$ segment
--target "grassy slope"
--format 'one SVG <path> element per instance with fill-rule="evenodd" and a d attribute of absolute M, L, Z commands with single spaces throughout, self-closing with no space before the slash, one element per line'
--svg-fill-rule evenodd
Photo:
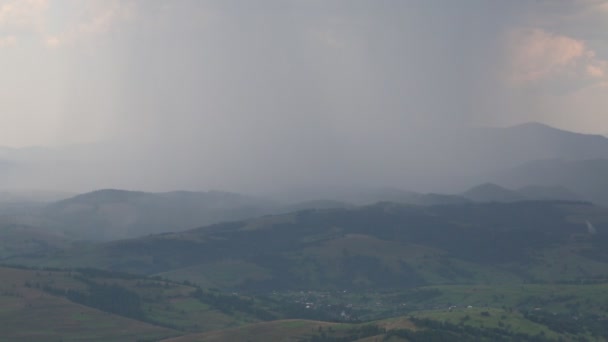
<path fill-rule="evenodd" d="M 53 341 L 62 338 L 66 340 L 133 341 L 138 338 L 155 340 L 163 337 L 176 336 L 190 332 L 199 332 L 223 329 L 259 322 L 259 318 L 250 312 L 232 308 L 228 311 L 222 311 L 212 302 L 206 302 L 195 296 L 197 289 L 191 286 L 161 280 L 142 277 L 99 272 L 18 269 L 0 266 L 0 341 L 11 340 Z M 141 315 L 129 318 L 119 312 L 111 313 L 98 310 L 94 303 L 99 303 L 99 296 L 96 300 L 85 302 L 87 306 L 79 304 L 63 294 L 68 290 L 86 294 L 93 294 L 91 283 L 106 286 L 116 286 L 137 296 Z M 101 302 L 113 301 L 117 298 L 106 292 Z M 233 297 L 227 295 L 228 301 Z M 233 296 L 237 300 L 241 297 Z"/>
<path fill-rule="evenodd" d="M 480 328 L 494 329 L 503 327 L 512 331 L 533 336 L 540 334 L 552 339 L 565 338 L 569 340 L 574 337 L 564 334 L 560 334 L 541 324 L 533 322 L 525 318 L 519 312 L 510 312 L 501 309 L 485 308 L 462 308 L 451 311 L 443 310 L 421 312 L 412 314 L 418 318 L 426 318 L 442 322 L 448 322 L 454 324 L 464 323 L 469 326 Z"/>
<path fill-rule="evenodd" d="M 382 330 L 378 333 L 370 336 L 351 339 L 360 342 L 385 341 L 408 341 L 390 334 L 391 331 L 406 330 L 414 332 L 423 332 L 429 328 L 418 326 L 407 317 L 397 317 L 383 320 L 358 324 L 332 323 L 302 320 L 286 320 L 258 323 L 237 328 L 182 336 L 163 340 L 163 342 L 194 342 L 198 341 L 221 342 L 244 341 L 256 342 L 275 341 L 305 341 L 322 334 L 327 337 L 342 338 L 356 334 L 358 329 L 367 326 L 377 326 Z M 451 311 L 445 310 L 430 310 L 415 312 L 410 315 L 411 319 L 428 319 L 438 322 L 450 323 L 456 326 L 468 326 L 483 331 L 493 331 L 502 330 L 505 334 L 503 338 L 510 341 L 520 340 L 521 336 L 533 337 L 538 336 L 551 340 L 561 339 L 565 341 L 577 340 L 580 336 L 552 330 L 546 326 L 526 319 L 520 312 L 491 308 L 459 308 Z M 605 341 L 602 337 L 584 335 L 587 341 Z M 509 334 L 524 334 L 514 337 Z"/>
<path fill-rule="evenodd" d="M 261 263 L 247 255 L 248 244 L 255 246 L 255 250 L 270 251 L 269 260 L 277 256 L 288 263 L 279 265 L 306 282 L 305 286 L 323 285 L 325 281 L 341 286 L 340 272 L 344 272 L 344 260 L 353 257 L 377 260 L 385 273 L 398 272 L 400 263 L 405 263 L 429 285 L 421 289 L 436 289 L 439 294 L 414 303 L 404 296 L 405 312 L 386 305 L 377 308 L 373 305 L 365 319 L 375 319 L 397 314 L 486 328 L 505 327 L 520 333 L 572 339 L 567 333 L 560 333 L 523 316 L 523 311 L 530 310 L 562 315 L 571 320 L 581 314 L 598 314 L 602 320 L 608 307 L 608 288 L 602 283 L 608 274 L 606 254 L 600 243 L 605 244 L 608 216 L 605 209 L 584 205 L 508 205 L 469 205 L 463 209 L 445 207 L 420 210 L 389 205 L 344 211 L 326 211 L 270 217 L 221 227 L 225 231 L 197 230 L 114 243 L 74 253 L 67 253 L 49 262 L 59 267 L 70 263 L 113 268 L 146 266 L 152 269 L 167 269 L 162 275 L 181 280 L 193 280 L 205 285 L 229 288 L 247 280 L 266 280 L 276 277 L 281 268 L 272 269 L 276 264 Z M 184 336 L 183 340 L 237 341 L 244 336 L 264 340 L 296 337 L 314 330 L 314 321 L 288 321 L 259 323 L 259 319 L 242 312 L 223 313 L 190 296 L 191 287 L 157 281 L 158 287 L 137 286 L 134 281 L 119 280 L 120 284 L 138 293 L 143 298 L 161 297 L 160 301 L 144 301 L 144 310 L 150 319 L 174 326 L 184 331 L 209 331 L 202 335 Z M 478 251 L 493 256 L 494 244 L 501 243 L 503 231 L 521 226 L 531 229 L 513 242 L 524 242 L 536 231 L 548 232 L 549 242 L 523 249 L 518 245 L 504 247 L 526 251 L 526 258 L 519 260 L 516 253 L 506 249 L 516 258 L 491 260 L 470 258 Z M 487 228 L 496 232 L 489 242 L 479 241 L 463 246 L 457 245 L 458 234 L 443 237 L 441 232 L 424 235 L 427 228 L 418 230 L 416 224 L 426 224 L 431 219 L 428 229 L 441 229 L 446 226 L 464 234 L 483 232 Z M 408 234 L 394 239 L 388 238 L 392 222 L 384 223 L 387 217 L 401 223 L 401 210 L 412 211 L 404 217 L 414 217 L 403 227 L 437 245 L 410 242 Z M 399 304 L 399 290 L 392 287 L 389 292 L 371 295 L 371 302 Z M 213 253 L 237 252 L 233 258 L 205 259 L 206 247 L 221 246 Z M 363 287 L 375 287 L 365 273 L 355 273 L 352 279 Z M 586 235 L 584 221 L 590 219 L 598 229 L 598 235 Z M 360 224 L 361 220 L 376 221 L 380 224 L 367 226 Z M 283 248 L 282 243 L 293 243 L 293 248 Z M 195 261 L 189 265 L 181 265 L 182 260 Z M 255 329 L 269 330 L 270 337 Z M 574 281 L 577 285 L 555 284 Z M 450 312 L 446 309 L 453 305 L 458 307 Z M 251 324 L 239 329 L 221 330 Z M 496 226 L 496 222 L 508 222 L 503 226 Z M 280 243 L 273 243 L 270 237 L 279 239 Z"/>
<path fill-rule="evenodd" d="M 395 329 L 407 329 L 416 330 L 416 326 L 406 318 L 401 317 L 369 323 L 351 324 L 292 319 L 258 323 L 237 328 L 198 334 L 194 334 L 163 340 L 163 342 L 191 342 L 202 341 L 217 342 L 240 341 L 260 342 L 273 341 L 295 342 L 304 340 L 318 334 L 323 331 L 330 336 L 339 337 L 347 336 L 353 329 L 372 324 L 388 330 Z M 356 340 L 361 342 L 366 341 L 382 340 L 384 335 L 380 334 L 372 337 L 368 337 Z"/>
<path fill-rule="evenodd" d="M 227 313 L 216 310 L 212 306 L 193 297 L 194 287 L 161 280 L 137 277 L 114 277 L 110 274 L 89 275 L 87 280 L 105 284 L 115 284 L 135 292 L 141 299 L 148 322 L 174 326 L 177 330 L 119 316 L 74 303 L 61 296 L 52 295 L 40 288 L 45 286 L 86 291 L 88 285 L 81 280 L 79 271 L 26 270 L 0 267 L 0 319 L 3 323 L 0 329 L 0 340 L 44 341 L 77 341 L 81 340 L 102 341 L 133 341 L 137 339 L 156 339 L 173 336 L 169 341 L 294 341 L 309 338 L 321 331 L 336 337 L 350 336 L 354 330 L 369 324 L 376 325 L 388 331 L 396 329 L 417 329 L 407 316 L 486 329 L 498 328 L 532 336 L 540 334 L 548 338 L 563 338 L 570 341 L 582 335 L 592 341 L 596 340 L 589 334 L 576 335 L 557 330 L 527 318 L 525 311 L 540 312 L 561 315 L 571 320 L 580 315 L 597 315 L 598 319 L 606 319 L 605 313 L 608 308 L 608 284 L 573 285 L 537 284 L 491 286 L 481 285 L 446 285 L 423 287 L 413 291 L 421 293 L 434 291 L 435 295 L 419 300 L 413 294 L 393 292 L 369 294 L 371 303 L 381 302 L 408 306 L 408 310 L 405 316 L 358 324 L 324 322 L 294 319 L 265 322 L 238 310 Z M 377 315 L 385 315 L 391 311 L 382 312 L 380 308 Z M 382 333 L 373 336 L 382 339 L 386 336 Z M 370 336 L 360 341 L 374 341 Z M 398 341 L 394 335 L 391 340 Z"/>
<path fill-rule="evenodd" d="M 67 299 L 51 295 L 39 289 L 24 287 L 25 282 L 51 281 L 58 286 L 79 286 L 61 275 L 54 272 L 40 272 L 0 267 L 0 323 L 0 341 L 133 341 L 139 338 L 156 339 L 178 334 L 173 330 L 160 327 L 104 312 L 71 302 Z"/>
<path fill-rule="evenodd" d="M 209 332 L 210 333 L 195 334 L 163 340 L 166 342 L 180 342 L 203 341 L 215 342 L 228 341 L 248 341 L 255 342 L 278 341 L 298 341 L 304 337 L 309 336 L 318 331 L 319 327 L 325 328 L 338 326 L 342 324 L 316 321 L 298 320 L 282 320 L 280 321 L 264 322 L 232 329 Z"/>

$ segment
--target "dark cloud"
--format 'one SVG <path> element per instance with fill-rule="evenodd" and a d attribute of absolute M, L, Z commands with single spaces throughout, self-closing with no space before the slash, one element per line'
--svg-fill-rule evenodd
<path fill-rule="evenodd" d="M 284 187 L 331 184 L 339 185 L 398 186 L 422 190 L 448 187 L 457 181 L 443 172 L 457 161 L 450 152 L 466 126 L 480 122 L 504 122 L 497 119 L 513 116 L 507 103 L 513 98 L 504 84 L 505 36 L 513 27 L 528 26 L 529 11 L 541 8 L 526 2 L 458 1 L 298 1 L 269 0 L 255 1 L 145 1 L 123 2 L 80 26 L 94 28 L 101 34 L 85 33 L 59 36 L 70 37 L 75 42 L 62 46 L 62 105 L 52 109 L 62 117 L 57 141 L 99 140 L 103 145 L 85 158 L 105 172 L 83 171 L 82 180 L 74 181 L 59 168 L 53 173 L 78 187 L 131 187 L 147 189 L 204 188 L 256 191 Z M 518 114 L 516 122 L 534 119 L 534 115 Z"/>

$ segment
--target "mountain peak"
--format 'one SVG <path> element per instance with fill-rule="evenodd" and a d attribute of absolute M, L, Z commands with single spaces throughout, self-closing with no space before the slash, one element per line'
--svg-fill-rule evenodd
<path fill-rule="evenodd" d="M 140 197 L 146 194 L 143 192 L 137 191 L 133 191 L 117 189 L 100 189 L 94 191 L 74 196 L 63 200 L 58 202 L 64 204 L 68 203 L 81 202 L 83 201 L 89 203 L 105 203 L 119 201 L 125 201 L 131 198 Z"/>
<path fill-rule="evenodd" d="M 592 137 L 596 138 L 607 139 L 603 135 L 597 134 L 593 134 L 573 131 L 557 128 L 543 123 L 537 122 L 528 122 L 508 127 L 506 129 L 510 130 L 519 131 L 524 131 L 536 133 L 542 133 L 568 135 L 572 136 L 585 137 Z"/>
<path fill-rule="evenodd" d="M 576 132 L 575 132 L 556 128 L 552 126 L 543 123 L 537 122 L 527 122 L 525 123 L 524 123 L 508 127 L 507 128 L 507 129 L 516 130 L 521 130 L 544 131 L 550 131 L 575 134 L 581 134 Z"/>

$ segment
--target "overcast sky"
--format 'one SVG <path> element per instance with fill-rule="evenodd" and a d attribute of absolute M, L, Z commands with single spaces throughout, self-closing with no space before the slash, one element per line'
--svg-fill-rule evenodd
<path fill-rule="evenodd" d="M 425 148 L 406 148 L 430 143 L 425 137 L 466 125 L 510 125 L 530 121 L 539 121 L 567 130 L 608 134 L 608 0 L 515 0 L 509 1 L 453 0 L 216 0 L 0 0 L 0 145 L 14 147 L 101 143 L 119 147 L 123 159 L 162 160 L 161 173 L 170 174 L 158 188 L 184 187 L 195 183 L 201 187 L 238 188 L 245 175 L 280 183 L 306 183 L 323 175 L 329 181 L 351 177 L 355 181 L 368 175 L 384 176 L 370 165 L 382 165 L 383 171 L 402 165 L 403 160 L 392 161 L 386 156 L 404 149 L 411 153 Z"/>

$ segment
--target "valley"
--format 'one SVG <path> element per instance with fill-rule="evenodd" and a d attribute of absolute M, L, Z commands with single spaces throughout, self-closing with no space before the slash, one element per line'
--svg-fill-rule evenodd
<path fill-rule="evenodd" d="M 0 0 L 0 342 L 608 342 L 608 0 L 533 0 L 521 1 L 435 0 Z"/>
<path fill-rule="evenodd" d="M 602 341 L 607 332 L 605 323 L 608 306 L 607 286 L 603 283 L 570 285 L 529 284 L 496 286 L 468 285 L 425 286 L 407 290 L 375 291 L 312 291 L 278 292 L 255 296 L 224 292 L 217 289 L 206 290 L 188 282 L 178 283 L 158 277 L 147 277 L 90 269 L 64 270 L 0 267 L 3 279 L 11 279 L 11 283 L 4 283 L 0 293 L 1 319 L 9 324 L 0 329 L 3 339 L 34 341 L 42 339 L 50 341 L 108 340 L 117 341 L 230 341 L 241 340 L 262 341 L 270 339 L 284 341 L 344 341 L 393 340 L 424 341 L 451 336 L 460 340 L 513 340 L 540 341 L 577 340 Z"/>
<path fill-rule="evenodd" d="M 270 338 L 283 341 L 352 341 L 392 340 L 423 341 L 439 338 L 502 340 L 559 341 L 579 340 L 602 341 L 606 333 L 603 322 L 608 319 L 608 210 L 584 201 L 540 201 L 484 202 L 422 206 L 385 202 L 365 206 L 329 209 L 311 209 L 219 224 L 183 231 L 108 242 L 69 244 L 34 254 L 14 255 L 3 259 L 5 278 L 2 299 L 8 315 L 22 324 L 31 324 L 20 317 L 34 307 L 51 312 L 64 310 L 83 326 L 72 322 L 74 341 L 96 327 L 78 315 L 106 315 L 107 325 L 137 324 L 131 331 L 143 340 L 208 341 L 232 341 L 254 333 L 253 342 Z M 28 330 L 43 331 L 50 341 L 59 333 L 36 326 Z M 130 339 L 117 328 L 111 340 Z M 0 333 L 26 339 L 16 329 Z M 64 303 L 60 310 L 53 302 Z M 592 222 L 594 230 L 590 231 L 587 222 Z"/>

